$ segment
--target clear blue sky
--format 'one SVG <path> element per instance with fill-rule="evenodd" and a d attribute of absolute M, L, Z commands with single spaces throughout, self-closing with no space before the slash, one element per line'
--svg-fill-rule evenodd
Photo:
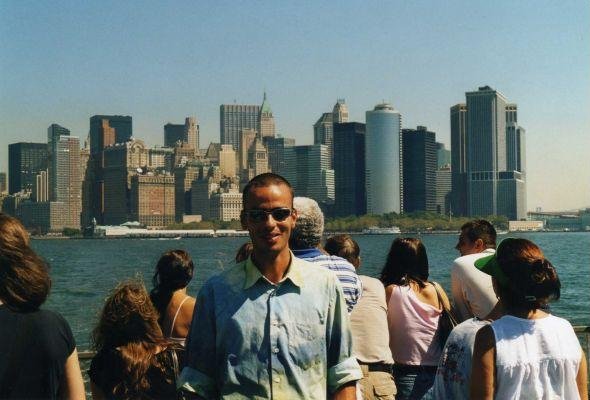
<path fill-rule="evenodd" d="M 487 83 L 519 106 L 519 122 L 527 131 L 528 209 L 540 206 L 547 210 L 575 208 L 590 205 L 590 1 L 568 1 L 324 1 L 188 1 L 184 2 L 116 1 L 86 2 L 0 0 L 0 170 L 7 170 L 7 144 L 19 141 L 46 141 L 46 129 L 52 122 L 61 124 L 83 139 L 87 136 L 91 114 L 120 114 L 133 116 L 135 136 L 150 145 L 162 144 L 165 122 L 182 122 L 185 116 L 196 115 L 201 125 L 201 147 L 219 139 L 219 104 L 235 102 L 259 104 L 266 89 L 280 135 L 295 138 L 300 145 L 313 141 L 312 125 L 322 113 L 330 110 L 337 98 L 346 98 L 352 120 L 364 122 L 364 113 L 383 99 L 392 103 L 402 114 L 404 128 L 425 125 L 437 133 L 437 140 L 449 144 L 449 107 L 464 100 L 464 93 Z"/>

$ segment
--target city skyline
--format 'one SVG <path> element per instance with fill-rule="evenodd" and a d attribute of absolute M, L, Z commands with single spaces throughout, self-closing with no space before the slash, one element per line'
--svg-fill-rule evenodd
<path fill-rule="evenodd" d="M 102 5 L 10 3 L 1 3 L 0 83 L 0 171 L 7 172 L 8 144 L 21 141 L 44 142 L 48 126 L 54 123 L 64 126 L 83 142 L 89 132 L 88 118 L 96 114 L 133 116 L 134 135 L 150 146 L 163 144 L 163 125 L 194 115 L 199 121 L 201 147 L 219 140 L 219 105 L 227 104 L 260 104 L 266 90 L 279 135 L 296 139 L 298 145 L 313 144 L 313 123 L 341 97 L 347 101 L 350 122 L 365 123 L 364 114 L 384 99 L 403 114 L 402 129 L 423 125 L 436 133 L 436 141 L 450 145 L 449 107 L 462 101 L 465 93 L 488 84 L 519 105 L 519 123 L 527 131 L 527 209 L 562 210 L 590 206 L 590 168 L 585 149 L 590 148 L 590 49 L 587 22 L 590 18 L 590 5 L 586 2 L 572 2 L 569 7 L 548 2 L 503 2 L 475 4 L 457 1 L 442 5 L 434 3 L 390 4 L 344 2 L 337 10 L 327 4 L 283 4 L 259 3 L 252 5 L 174 3 L 169 6 L 108 3 Z M 350 31 L 350 26 L 364 27 Z"/>

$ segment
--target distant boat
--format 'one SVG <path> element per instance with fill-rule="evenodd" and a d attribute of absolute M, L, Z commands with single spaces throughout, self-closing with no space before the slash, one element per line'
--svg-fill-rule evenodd
<path fill-rule="evenodd" d="M 366 228 L 362 230 L 362 233 L 365 234 L 378 235 L 397 234 L 401 233 L 401 232 L 400 228 L 396 226 L 390 227 L 378 227 L 374 226 L 372 227 Z"/>

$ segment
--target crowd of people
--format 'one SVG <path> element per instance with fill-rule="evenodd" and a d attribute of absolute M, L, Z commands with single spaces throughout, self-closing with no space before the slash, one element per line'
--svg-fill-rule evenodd
<path fill-rule="evenodd" d="M 181 250 L 169 250 L 157 260 L 150 293 L 138 278 L 121 283 L 108 296 L 92 334 L 93 356 L 88 373 L 93 399 L 175 399 L 179 398 L 228 399 L 494 399 L 569 399 L 588 398 L 586 357 L 569 322 L 552 314 L 548 303 L 560 298 L 561 284 L 555 268 L 537 245 L 526 239 L 506 238 L 496 246 L 496 231 L 486 220 L 474 220 L 462 226 L 456 249 L 461 253 L 451 267 L 451 302 L 441 285 L 430 280 L 427 249 L 418 238 L 405 237 L 393 239 L 379 277 L 362 276 L 361 248 L 350 235 L 335 235 L 324 240 L 324 216 L 318 204 L 310 198 L 295 197 L 289 183 L 279 175 L 268 173 L 254 177 L 243 190 L 242 227 L 250 232 L 250 240 L 237 250 L 235 266 L 207 280 L 196 299 L 186 293 L 196 268 L 188 252 Z M 32 250 L 27 232 L 17 220 L 0 213 L 0 398 L 86 398 L 74 338 L 67 322 L 56 313 L 41 308 L 52 286 L 47 263 Z"/>

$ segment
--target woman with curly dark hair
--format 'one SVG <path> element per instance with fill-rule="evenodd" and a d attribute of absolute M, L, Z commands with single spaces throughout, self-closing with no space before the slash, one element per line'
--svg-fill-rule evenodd
<path fill-rule="evenodd" d="M 187 294 L 187 287 L 193 277 L 194 265 L 189 253 L 183 250 L 173 250 L 163 253 L 156 266 L 156 271 L 152 279 L 153 287 L 150 296 L 152 301 L 159 313 L 159 322 L 165 336 L 170 340 L 184 346 L 192 320 L 193 312 L 196 302 L 195 298 Z"/>
<path fill-rule="evenodd" d="M 586 358 L 571 324 L 565 319 L 552 315 L 547 306 L 548 302 L 559 299 L 561 292 L 561 284 L 555 268 L 536 244 L 524 238 L 506 238 L 499 244 L 495 254 L 477 260 L 474 266 L 491 276 L 494 289 L 505 312 L 503 317 L 480 329 L 476 335 L 473 354 L 471 389 L 471 398 L 484 399 L 519 399 L 524 398 L 547 399 L 586 399 L 588 395 Z"/>
<path fill-rule="evenodd" d="M 158 313 L 153 305 L 143 284 L 138 281 L 130 281 L 118 285 L 107 299 L 98 323 L 92 334 L 93 347 L 98 352 L 93 359 L 89 372 L 93 399 L 171 399 L 176 397 L 174 360 L 175 356 L 171 343 L 163 335 L 158 322 Z"/>
<path fill-rule="evenodd" d="M 57 313 L 40 308 L 48 296 L 51 286 L 51 281 L 48 271 L 48 265 L 30 247 L 28 233 L 18 220 L 0 212 L 0 398 L 47 398 L 84 399 L 85 395 L 74 338 L 68 323 Z"/>
<path fill-rule="evenodd" d="M 430 389 L 434 382 L 437 367 L 443 344 L 439 332 L 439 322 L 443 307 L 448 310 L 450 306 L 445 292 L 437 283 L 428 281 L 429 273 L 429 265 L 425 245 L 417 238 L 398 238 L 393 241 L 380 278 L 385 287 L 387 303 L 387 315 L 390 338 L 390 348 L 394 359 L 393 374 L 397 390 L 396 399 L 414 399 L 431 398 Z"/>

